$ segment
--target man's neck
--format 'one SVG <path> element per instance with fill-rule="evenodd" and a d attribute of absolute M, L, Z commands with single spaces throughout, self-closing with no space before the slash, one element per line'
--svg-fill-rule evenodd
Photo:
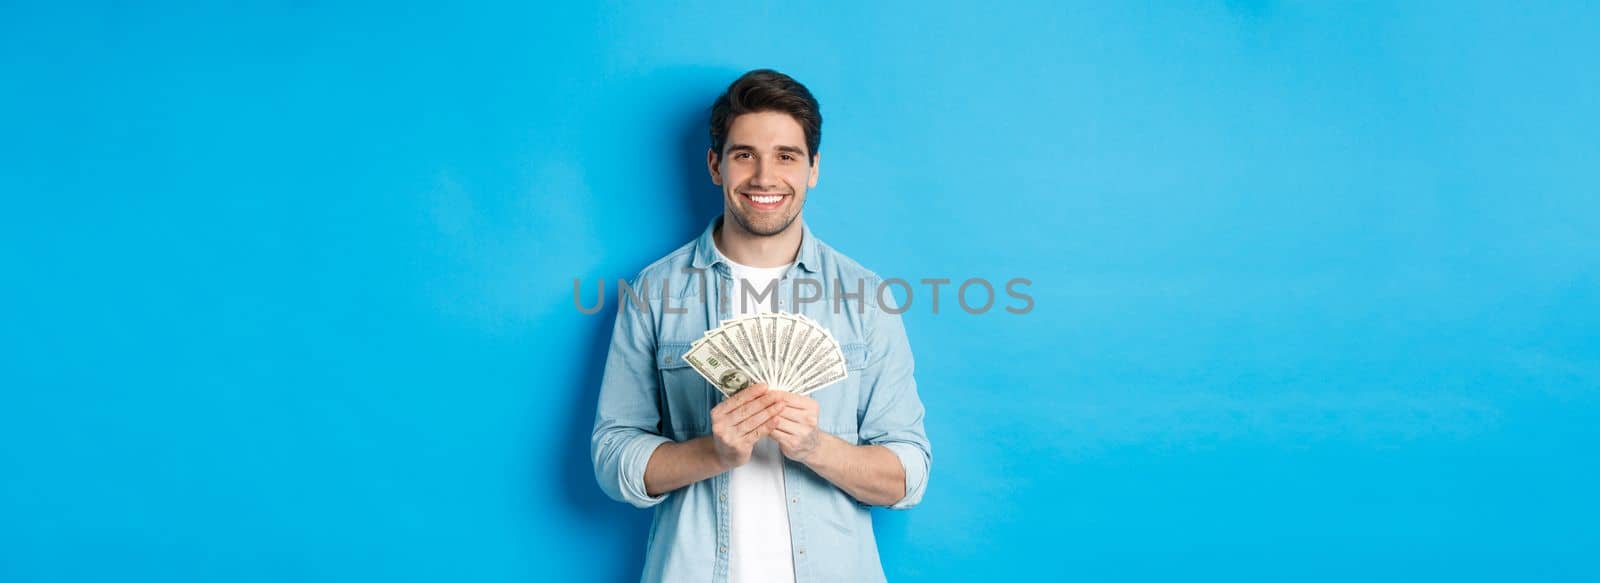
<path fill-rule="evenodd" d="M 769 236 L 760 236 L 749 233 L 737 225 L 736 221 L 731 220 L 725 215 L 713 235 L 717 248 L 729 259 L 739 264 L 752 267 L 777 267 L 791 264 L 796 260 L 802 238 L 801 218 L 797 217 L 795 221 L 782 232 Z"/>

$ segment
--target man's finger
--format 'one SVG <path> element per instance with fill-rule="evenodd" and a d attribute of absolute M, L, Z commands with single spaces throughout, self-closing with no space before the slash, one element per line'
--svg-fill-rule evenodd
<path fill-rule="evenodd" d="M 713 407 L 713 413 L 719 409 L 726 411 L 734 409 L 753 399 L 765 394 L 768 390 L 765 385 L 753 385 L 740 391 Z"/>
<path fill-rule="evenodd" d="M 733 422 L 738 423 L 756 412 L 772 406 L 775 402 L 780 404 L 783 402 L 776 400 L 776 393 L 769 393 L 760 396 L 740 406 L 731 413 L 730 417 Z"/>
<path fill-rule="evenodd" d="M 773 416 L 765 411 L 761 411 L 756 414 L 751 416 L 733 427 L 732 435 L 743 437 L 751 431 L 764 424 Z"/>
<path fill-rule="evenodd" d="M 784 405 L 781 403 L 775 403 L 755 412 L 740 422 L 735 427 L 735 433 L 738 435 L 744 435 L 764 424 L 774 416 L 778 414 Z"/>
<path fill-rule="evenodd" d="M 739 415 L 739 411 L 751 398 L 742 398 L 741 395 L 736 395 L 713 408 L 713 415 L 719 415 L 732 421 L 736 422 Z"/>
<path fill-rule="evenodd" d="M 743 436 L 744 442 L 751 445 L 768 436 L 772 433 L 771 422 L 759 425 Z"/>
<path fill-rule="evenodd" d="M 816 418 L 815 412 L 797 408 L 792 406 L 787 406 L 780 414 L 782 418 L 804 424 L 815 425 L 814 419 Z"/>
<path fill-rule="evenodd" d="M 817 402 L 806 397 L 789 394 L 783 394 L 779 397 L 788 405 L 790 410 L 818 412 L 820 408 Z"/>
<path fill-rule="evenodd" d="M 740 437 L 739 439 L 742 444 L 753 446 L 757 442 L 763 438 L 769 436 L 772 432 L 773 425 L 776 417 L 758 425 Z"/>
<path fill-rule="evenodd" d="M 768 417 L 741 435 L 741 439 L 753 444 L 757 441 L 771 433 L 772 428 L 776 425 L 778 418 L 775 410 L 770 409 L 761 412 Z"/>
<path fill-rule="evenodd" d="M 778 421 L 773 430 L 774 434 L 781 434 L 787 437 L 800 437 L 810 432 L 814 427 L 803 423 L 779 417 Z"/>
<path fill-rule="evenodd" d="M 714 418 L 721 415 L 725 414 L 730 408 L 734 406 L 734 399 L 738 396 L 736 395 L 733 397 L 729 397 L 713 406 L 710 413 Z"/>

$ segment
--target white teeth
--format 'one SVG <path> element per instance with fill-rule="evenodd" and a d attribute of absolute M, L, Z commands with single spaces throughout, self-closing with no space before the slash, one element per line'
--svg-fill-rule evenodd
<path fill-rule="evenodd" d="M 751 196 L 750 198 L 754 201 L 761 204 L 770 204 L 778 202 L 783 197 L 779 196 Z"/>

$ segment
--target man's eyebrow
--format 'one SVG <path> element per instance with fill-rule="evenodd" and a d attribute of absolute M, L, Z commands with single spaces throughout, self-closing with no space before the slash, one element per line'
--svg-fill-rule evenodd
<path fill-rule="evenodd" d="M 806 151 L 802 148 L 789 145 L 781 145 L 774 147 L 778 152 L 790 153 L 802 156 L 806 155 Z M 755 147 L 750 145 L 733 143 L 726 146 L 726 151 L 730 152 L 737 151 L 758 151 Z"/>

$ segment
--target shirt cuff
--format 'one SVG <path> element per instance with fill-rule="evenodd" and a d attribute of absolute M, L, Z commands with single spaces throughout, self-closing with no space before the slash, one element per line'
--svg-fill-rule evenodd
<path fill-rule="evenodd" d="M 628 503 L 638 508 L 648 508 L 664 501 L 668 493 L 653 497 L 648 495 L 644 481 L 644 477 L 649 460 L 657 446 L 673 441 L 663 436 L 645 433 L 636 436 L 624 449 L 621 461 L 621 470 L 618 474 L 620 492 Z"/>
<path fill-rule="evenodd" d="M 929 467 L 928 457 L 922 449 L 912 444 L 901 442 L 888 442 L 878 444 L 888 449 L 895 454 L 900 461 L 904 470 L 905 478 L 905 494 L 902 499 L 889 506 L 890 509 L 900 510 L 907 509 L 917 504 L 922 498 L 925 490 Z"/>

